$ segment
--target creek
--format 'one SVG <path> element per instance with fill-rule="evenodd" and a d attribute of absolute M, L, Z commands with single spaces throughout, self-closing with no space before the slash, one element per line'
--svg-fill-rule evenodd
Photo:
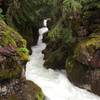
<path fill-rule="evenodd" d="M 46 47 L 46 43 L 43 43 L 42 38 L 43 40 L 43 34 L 47 32 L 48 32 L 48 28 L 45 26 L 39 29 L 39 37 L 37 45 L 32 47 L 32 55 L 30 55 L 30 61 L 27 63 L 26 68 L 26 76 L 27 80 L 30 80 L 34 82 L 41 88 L 43 92 L 46 97 L 45 99 L 48 100 L 100 100 L 100 97 L 97 96 L 92 93 L 89 92 L 83 89 L 81 89 L 73 85 L 68 79 L 66 75 L 67 74 L 62 71 L 50 69 L 47 69 L 43 66 L 44 62 L 44 54 L 42 54 L 42 52 Z M 46 22 L 45 19 L 44 22 Z"/>

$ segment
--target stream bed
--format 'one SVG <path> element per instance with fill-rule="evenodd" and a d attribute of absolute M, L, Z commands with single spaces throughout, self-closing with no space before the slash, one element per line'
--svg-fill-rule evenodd
<path fill-rule="evenodd" d="M 59 71 L 51 69 L 47 69 L 43 66 L 44 62 L 43 57 L 44 59 L 44 54 L 42 54 L 42 51 L 46 48 L 46 44 L 45 43 L 44 44 L 42 40 L 43 38 L 43 34 L 47 32 L 48 30 L 48 28 L 47 27 L 43 27 L 39 29 L 39 37 L 37 45 L 32 47 L 32 52 L 33 52 L 31 56 L 30 54 L 30 61 L 27 63 L 26 68 L 26 77 L 27 79 L 32 81 L 36 83 L 42 90 L 45 96 L 46 96 L 46 100 L 100 100 L 100 97 L 97 96 L 83 89 L 81 89 L 71 84 L 71 83 L 68 79 L 65 73 L 62 72 L 64 71 Z"/>

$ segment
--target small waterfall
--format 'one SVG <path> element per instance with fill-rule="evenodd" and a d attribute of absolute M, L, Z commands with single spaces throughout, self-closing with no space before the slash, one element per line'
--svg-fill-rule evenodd
<path fill-rule="evenodd" d="M 100 97 L 97 96 L 83 89 L 81 89 L 71 84 L 69 80 L 67 78 L 65 74 L 61 71 L 55 71 L 52 69 L 48 69 L 44 68 L 43 64 L 44 62 L 43 57 L 44 59 L 44 55 L 42 54 L 42 50 L 44 50 L 46 46 L 46 44 L 42 42 L 43 36 L 43 34 L 47 32 L 48 31 L 47 24 L 43 25 L 46 26 L 39 29 L 39 35 L 40 33 L 37 45 L 32 47 L 32 51 L 33 51 L 32 55 L 30 57 L 30 61 L 27 63 L 26 68 L 26 77 L 27 79 L 32 81 L 36 83 L 42 90 L 46 97 L 47 97 L 46 100 L 100 100 Z M 45 22 L 47 23 L 46 19 L 45 21 L 44 19 L 44 24 Z"/>

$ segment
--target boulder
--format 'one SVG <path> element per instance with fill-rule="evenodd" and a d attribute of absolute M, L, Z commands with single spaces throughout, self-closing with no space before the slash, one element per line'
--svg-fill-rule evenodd
<path fill-rule="evenodd" d="M 67 46 L 61 41 L 57 41 L 55 42 L 57 43 L 53 42 L 50 41 L 47 45 L 46 49 L 42 52 L 45 54 L 44 59 L 45 59 L 44 66 L 47 68 L 60 69 L 64 69 L 66 59 L 68 55 L 67 50 Z"/>
<path fill-rule="evenodd" d="M 44 98 L 44 96 L 41 90 L 37 85 L 30 81 L 27 81 L 25 78 L 25 71 L 23 76 L 23 70 L 27 69 L 25 67 L 26 63 L 29 59 L 29 52 L 27 48 L 27 45 L 26 40 L 24 40 L 22 36 L 17 32 L 6 24 L 4 21 L 0 20 L 0 100 L 43 100 Z"/>
<path fill-rule="evenodd" d="M 0 100 L 43 100 L 44 98 L 44 96 L 40 88 L 34 83 L 30 81 L 26 81 L 25 79 L 19 79 L 21 80 L 17 79 L 15 80 L 13 80 L 5 84 L 5 83 L 1 86 L 0 95 Z"/>
<path fill-rule="evenodd" d="M 79 45 L 76 46 L 75 55 L 75 56 L 77 60 L 78 61 L 83 64 L 90 66 L 93 68 L 98 68 L 99 67 L 100 69 L 100 58 L 99 60 L 100 56 L 100 36 L 98 35 L 94 35 L 96 36 L 91 36 L 84 40 L 77 44 Z"/>
<path fill-rule="evenodd" d="M 100 95 L 100 90 L 99 86 L 100 82 L 99 79 L 100 81 L 100 35 L 92 34 L 94 35 L 92 35 L 88 37 L 77 44 L 75 51 L 74 59 L 79 63 L 84 65 L 83 68 L 84 69 L 85 67 L 86 71 L 83 73 L 88 72 L 83 76 L 87 77 L 87 84 L 91 86 L 91 91 L 99 95 Z M 80 77 L 80 74 L 79 75 Z"/>

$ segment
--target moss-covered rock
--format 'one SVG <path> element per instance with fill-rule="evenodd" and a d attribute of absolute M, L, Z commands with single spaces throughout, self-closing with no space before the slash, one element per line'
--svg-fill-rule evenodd
<path fill-rule="evenodd" d="M 96 53 L 100 48 L 100 36 L 98 35 L 93 35 L 95 36 L 91 36 L 84 40 L 77 44 L 79 45 L 76 46 L 75 55 L 76 59 L 80 62 L 84 64 L 89 65 L 93 67 L 100 67 L 100 65 L 94 65 L 100 61 L 98 60 L 99 61 L 93 64 L 93 62 L 92 64 L 94 57 L 95 55 L 96 57 Z"/>
<path fill-rule="evenodd" d="M 20 76 L 23 68 L 18 62 L 21 62 L 23 60 L 23 61 L 27 61 L 28 59 L 28 52 L 23 52 L 23 55 L 21 51 L 18 51 L 18 49 L 22 48 L 26 48 L 26 42 L 19 33 L 14 30 L 7 25 L 6 25 L 4 21 L 0 20 L 0 57 L 4 60 L 0 62 L 0 67 L 1 65 L 0 70 L 1 68 L 0 73 L 0 80 L 7 79 L 16 78 Z M 24 60 L 23 58 L 22 60 L 23 56 L 27 56 L 27 58 L 24 57 Z"/>
<path fill-rule="evenodd" d="M 88 81 L 84 81 L 84 78 L 86 80 L 86 75 L 87 71 L 86 73 L 87 69 L 86 66 L 83 65 L 75 60 L 74 57 L 71 57 L 67 58 L 65 67 L 67 72 L 67 75 L 71 82 L 72 82 L 76 85 L 80 85 L 81 87 L 82 84 L 86 84 Z"/>
<path fill-rule="evenodd" d="M 56 42 L 53 41 L 48 43 L 46 49 L 42 52 L 45 54 L 45 58 L 44 56 L 45 61 L 44 66 L 47 68 L 60 69 L 64 69 L 65 62 L 68 54 L 67 52 L 67 48 L 66 44 L 65 46 L 63 42 L 59 40 L 60 41 L 54 41 Z"/>
<path fill-rule="evenodd" d="M 86 66 L 84 67 L 83 65 L 83 69 L 86 68 L 86 72 L 89 72 L 88 73 L 87 75 L 87 73 L 84 75 L 87 77 L 88 85 L 92 86 L 91 87 L 91 91 L 99 95 L 100 95 L 100 89 L 98 88 L 98 84 L 100 84 L 100 80 L 99 82 L 100 78 L 100 35 L 92 34 L 91 35 L 77 44 L 76 48 L 74 54 L 75 52 L 74 59 L 78 60 L 77 61 L 77 62 L 82 64 Z"/>
<path fill-rule="evenodd" d="M 14 84 L 14 80 L 12 83 L 8 83 L 7 85 L 10 86 L 6 88 L 10 91 L 10 94 L 7 90 L 8 94 L 6 96 L 6 97 L 0 95 L 0 100 L 6 100 L 4 99 L 9 100 L 44 100 L 44 96 L 41 90 L 37 85 L 30 81 L 27 81 L 22 79 L 20 80 L 16 80 Z"/>
<path fill-rule="evenodd" d="M 37 100 L 35 99 L 39 100 L 43 100 L 44 98 L 44 96 L 41 90 L 37 85 L 30 81 L 27 81 L 25 85 L 25 89 L 24 87 L 23 90 L 26 91 L 25 95 L 27 99 L 25 100 Z"/>
<path fill-rule="evenodd" d="M 28 60 L 29 56 L 29 52 L 26 45 L 27 45 L 25 40 L 24 40 L 20 34 L 6 24 L 4 21 L 0 20 L 0 100 L 43 100 L 44 96 L 40 88 L 35 84 L 30 81 L 26 81 L 25 76 L 23 71 L 25 71 L 25 65 Z"/>
<path fill-rule="evenodd" d="M 44 99 L 44 95 L 41 90 L 37 85 L 30 81 L 27 81 L 24 87 L 23 88 L 24 93 L 22 99 L 20 100 L 43 100 Z M 16 99 L 14 100 L 18 100 L 20 99 Z"/>
<path fill-rule="evenodd" d="M 23 36 L 19 35 L 19 33 L 15 31 L 15 30 L 11 28 L 7 25 L 6 25 L 4 21 L 0 20 L 0 37 L 1 37 L 0 41 L 0 45 L 3 46 L 8 46 L 6 45 L 10 44 L 16 47 L 26 47 L 26 41 L 21 37 Z"/>

